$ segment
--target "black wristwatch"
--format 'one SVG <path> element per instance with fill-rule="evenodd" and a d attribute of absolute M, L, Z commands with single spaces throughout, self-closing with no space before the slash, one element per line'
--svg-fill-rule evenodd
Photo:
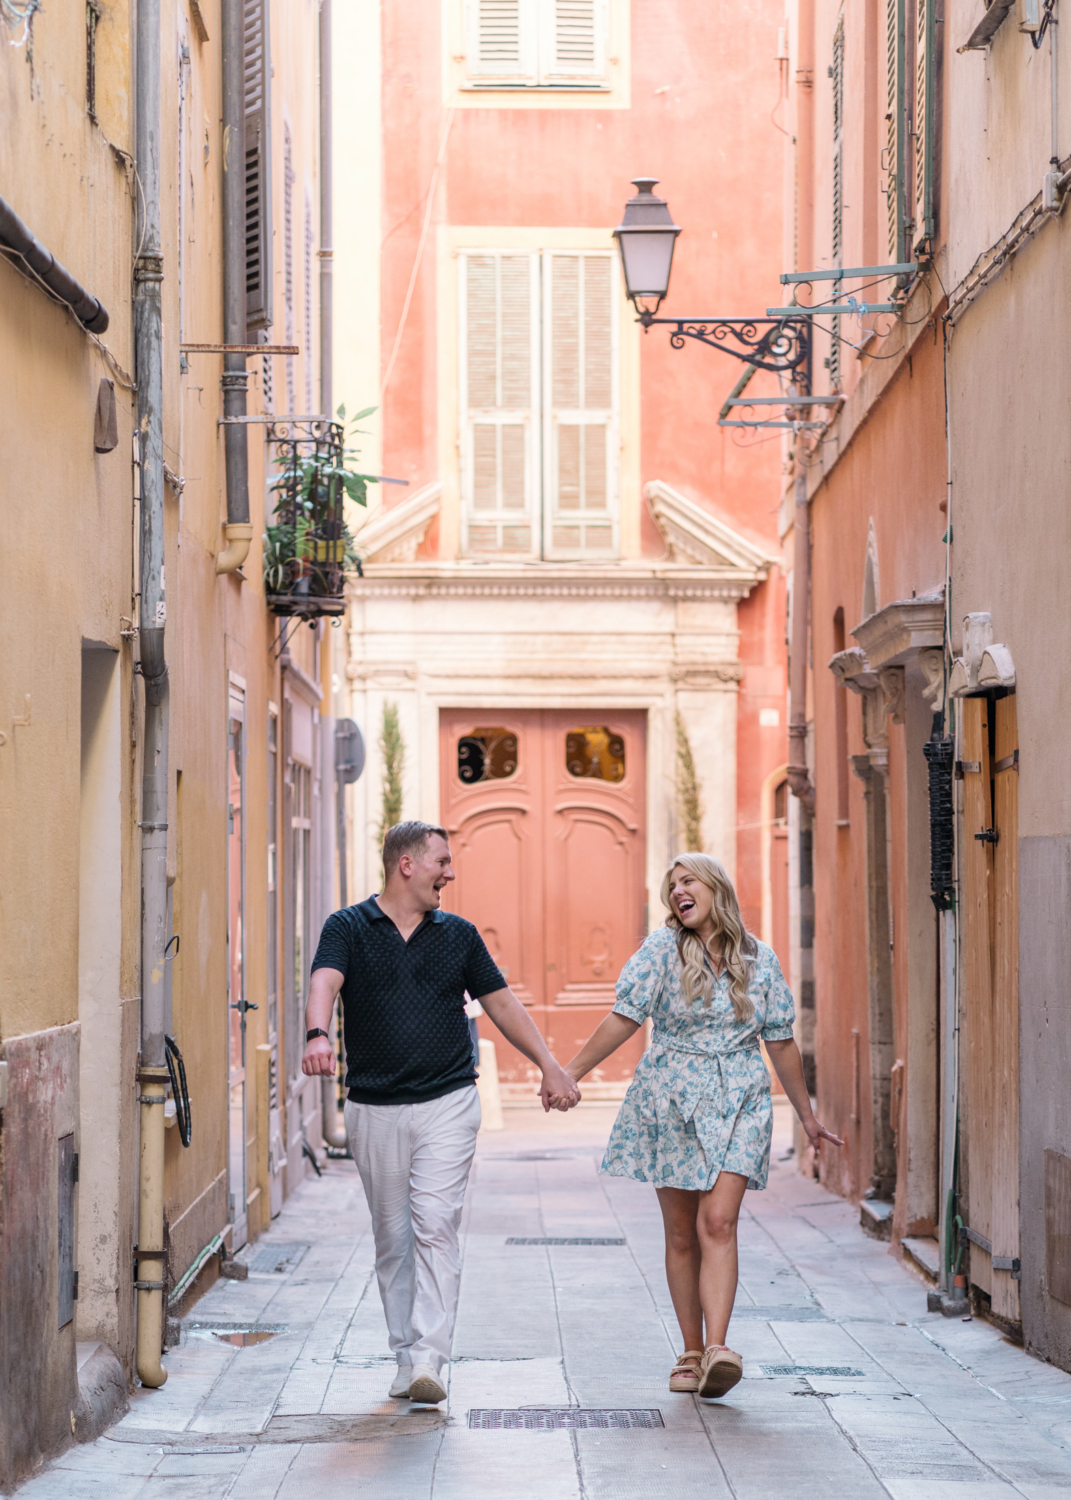
<path fill-rule="evenodd" d="M 311 1028 L 306 1033 L 306 1045 L 317 1037 L 323 1037 L 330 1039 L 329 1032 L 321 1028 Z"/>

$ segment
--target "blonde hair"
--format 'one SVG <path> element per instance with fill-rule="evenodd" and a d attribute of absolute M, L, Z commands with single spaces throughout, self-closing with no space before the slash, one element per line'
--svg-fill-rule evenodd
<path fill-rule="evenodd" d="M 707 961 L 711 955 L 711 944 L 720 945 L 720 956 L 730 979 L 729 994 L 737 1021 L 748 1021 L 754 1014 L 754 1006 L 748 994 L 751 964 L 757 952 L 754 940 L 745 928 L 734 886 L 721 863 L 711 856 L 700 853 L 685 853 L 675 857 L 667 868 L 661 887 L 661 900 L 669 911 L 665 925 L 675 932 L 682 968 L 682 990 L 686 1004 L 691 1006 L 698 997 L 707 1006 L 713 998 L 714 976 Z M 682 924 L 670 904 L 671 873 L 678 867 L 683 868 L 709 888 L 713 895 L 712 916 L 715 931 L 706 945 L 696 932 Z"/>

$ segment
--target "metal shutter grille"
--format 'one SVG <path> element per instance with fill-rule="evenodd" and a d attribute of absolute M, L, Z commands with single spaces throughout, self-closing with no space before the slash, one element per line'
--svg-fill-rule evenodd
<path fill-rule="evenodd" d="M 552 456 L 551 543 L 553 551 L 607 554 L 615 542 L 610 514 L 611 494 L 609 455 L 614 402 L 611 263 L 608 255 L 549 253 L 549 422 L 547 439 Z"/>
<path fill-rule="evenodd" d="M 467 550 L 532 553 L 530 465 L 533 397 L 532 255 L 490 252 L 469 254 L 464 259 L 465 329 L 464 370 L 468 419 L 468 508 L 480 524 L 467 526 Z"/>
<path fill-rule="evenodd" d="M 267 0 L 244 0 L 245 243 L 247 328 L 251 331 L 268 327 L 272 321 L 271 199 L 270 162 L 270 94 L 269 16 Z"/>

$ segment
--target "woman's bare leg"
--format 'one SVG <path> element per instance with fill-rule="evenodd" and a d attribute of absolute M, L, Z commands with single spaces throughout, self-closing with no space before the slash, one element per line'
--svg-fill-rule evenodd
<path fill-rule="evenodd" d="M 701 1248 L 696 1222 L 702 1195 L 698 1192 L 666 1187 L 656 1191 L 664 1223 L 666 1249 L 665 1256 L 666 1273 L 671 1297 L 682 1335 L 684 1349 L 703 1350 L 703 1311 L 700 1295 Z"/>
<path fill-rule="evenodd" d="M 700 1200 L 695 1222 L 701 1253 L 701 1265 L 699 1275 L 699 1294 L 706 1325 L 706 1346 L 724 1344 L 735 1298 L 738 1276 L 737 1223 L 748 1178 L 742 1174 L 722 1172 L 709 1192 L 699 1195 L 678 1193 L 678 1196 L 698 1196 Z"/>

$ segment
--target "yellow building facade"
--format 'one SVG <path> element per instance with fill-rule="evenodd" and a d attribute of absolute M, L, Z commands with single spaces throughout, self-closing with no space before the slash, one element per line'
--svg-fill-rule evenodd
<path fill-rule="evenodd" d="M 320 8 L 230 0 L 147 0 L 138 10 L 104 0 L 86 7 L 4 6 L 0 55 L 0 346 L 10 377 L 0 490 L 6 569 L 0 690 L 0 1484 L 7 1485 L 104 1417 L 79 1391 L 79 1370 L 110 1371 L 117 1400 L 130 1379 L 160 1384 L 154 1340 L 187 1296 L 268 1222 L 323 1145 L 319 1085 L 301 1077 L 303 979 L 322 916 L 334 905 L 330 607 L 287 578 L 296 603 L 265 596 L 261 537 L 274 520 L 280 464 L 327 453 L 335 434 L 319 419 L 327 394 L 321 384 Z M 191 1130 L 147 1038 L 147 1004 L 158 1032 L 172 1038 L 185 1066 Z M 146 707 L 145 641 L 162 642 L 167 687 L 156 719 Z M 144 816 L 151 772 L 166 764 L 166 816 Z M 151 952 L 143 935 L 155 901 L 162 915 Z M 159 850 L 157 890 L 144 852 L 152 836 Z"/>

